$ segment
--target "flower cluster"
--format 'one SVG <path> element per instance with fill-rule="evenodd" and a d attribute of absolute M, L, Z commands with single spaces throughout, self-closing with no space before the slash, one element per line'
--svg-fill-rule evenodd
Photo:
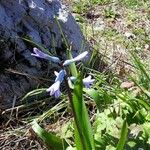
<path fill-rule="evenodd" d="M 62 63 L 60 59 L 57 57 L 51 56 L 43 52 L 36 48 L 34 48 L 33 51 L 35 53 L 31 53 L 31 55 L 36 57 L 45 59 L 53 62 L 59 64 L 63 64 L 61 65 L 63 69 L 58 72 L 55 71 L 54 74 L 55 72 L 56 78 L 54 84 L 53 84 L 47 89 L 48 90 L 46 91 L 50 93 L 50 95 L 54 95 L 57 99 L 61 94 L 60 89 L 60 85 L 63 81 L 66 75 L 66 71 L 65 71 L 64 67 L 70 65 L 70 64 L 81 60 L 87 56 L 88 52 L 86 51 L 82 53 L 76 57 L 71 59 L 66 60 Z M 92 85 L 94 81 L 95 80 L 90 77 L 92 76 L 89 76 L 83 79 L 83 83 L 86 88 L 90 88 L 91 84 Z M 76 79 L 76 77 L 71 77 L 69 78 L 71 81 L 75 81 Z"/>

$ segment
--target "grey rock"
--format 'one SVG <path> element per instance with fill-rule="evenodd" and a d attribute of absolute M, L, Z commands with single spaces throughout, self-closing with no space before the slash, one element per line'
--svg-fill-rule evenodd
<path fill-rule="evenodd" d="M 1 0 L 0 3 L 0 108 L 2 105 L 11 107 L 14 96 L 17 96 L 17 100 L 18 99 L 30 90 L 35 88 L 37 84 L 36 78 L 44 76 L 47 74 L 48 63 L 35 57 L 31 56 L 33 45 L 22 38 L 23 37 L 29 38 L 34 42 L 47 48 L 52 52 L 56 49 L 61 57 L 65 57 L 65 52 L 64 41 L 58 25 L 58 21 L 69 45 L 72 44 L 72 49 L 73 55 L 76 55 L 81 48 L 81 45 L 83 50 L 88 47 L 87 45 L 84 47 L 82 46 L 85 42 L 84 38 L 82 34 L 78 25 L 73 17 L 68 11 L 65 6 L 61 4 L 60 0 Z M 51 64 L 49 69 L 53 69 L 56 65 Z M 59 18 L 57 22 L 55 17 Z"/>

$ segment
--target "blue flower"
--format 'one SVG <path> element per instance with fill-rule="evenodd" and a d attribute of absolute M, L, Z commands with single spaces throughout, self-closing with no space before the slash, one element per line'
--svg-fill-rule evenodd
<path fill-rule="evenodd" d="M 81 60 L 87 56 L 88 52 L 86 51 L 75 57 L 71 59 L 65 60 L 64 63 L 61 64 L 61 60 L 57 57 L 50 56 L 50 55 L 43 52 L 36 48 L 33 48 L 33 52 L 35 53 L 31 53 L 31 55 L 36 57 L 41 58 L 52 61 L 52 62 L 57 63 L 61 66 L 62 66 L 62 69 L 65 65 L 66 66 L 70 64 Z M 63 81 L 66 74 L 66 72 L 63 68 L 59 73 L 55 71 L 56 72 L 54 72 L 56 76 L 55 83 L 50 86 L 50 87 L 45 91 L 50 92 L 51 97 L 53 94 L 57 99 L 61 94 L 60 89 L 60 85 Z M 86 88 L 90 88 L 91 84 L 92 85 L 94 81 L 94 79 L 91 79 L 91 76 L 87 76 L 89 77 L 83 79 L 83 84 L 84 84 Z M 76 77 L 70 77 L 69 79 L 73 81 L 77 80 L 76 79 Z"/>
<path fill-rule="evenodd" d="M 76 62 L 81 60 L 85 57 L 87 56 L 88 52 L 89 51 L 86 51 L 80 54 L 76 57 L 72 59 L 65 60 L 63 64 L 63 66 L 66 66 L 74 62 Z"/>
<path fill-rule="evenodd" d="M 62 69 L 59 73 L 57 72 L 55 72 L 56 77 L 55 82 L 54 84 L 49 87 L 46 91 L 51 93 L 50 94 L 51 96 L 54 95 L 56 99 L 57 98 L 61 95 L 60 89 L 60 85 L 63 81 L 66 74 L 65 70 Z"/>
<path fill-rule="evenodd" d="M 59 63 L 60 65 L 61 61 L 58 57 L 50 56 L 50 55 L 43 52 L 36 48 L 33 48 L 33 52 L 35 53 L 31 53 L 31 55 L 37 57 L 52 61 L 52 62 L 57 63 Z M 82 53 L 76 57 L 72 59 L 65 60 L 63 64 L 63 66 L 66 66 L 74 62 L 80 61 L 81 60 L 85 57 L 87 56 L 88 52 L 86 51 Z"/>
<path fill-rule="evenodd" d="M 60 81 L 58 81 L 56 82 L 45 91 L 50 92 L 51 97 L 53 95 L 56 97 L 54 98 L 58 98 L 61 94 L 60 89 Z"/>
<path fill-rule="evenodd" d="M 59 81 L 62 82 L 63 81 L 66 74 L 66 72 L 63 68 L 59 73 L 55 71 L 54 74 L 55 72 L 56 77 L 55 82 Z"/>
<path fill-rule="evenodd" d="M 33 52 L 35 53 L 31 53 L 31 55 L 37 57 L 41 58 L 52 61 L 52 62 L 56 63 L 60 63 L 61 62 L 59 58 L 58 57 L 50 56 L 50 55 L 43 52 L 36 48 L 33 48 Z"/>
<path fill-rule="evenodd" d="M 91 79 L 91 75 L 90 75 L 82 80 L 84 85 L 86 88 L 90 88 L 93 83 L 95 80 L 96 79 Z M 73 76 L 72 75 L 69 79 L 74 82 L 75 82 L 75 81 L 77 78 Z"/>
<path fill-rule="evenodd" d="M 83 79 L 83 83 L 86 88 L 90 88 L 93 83 L 95 80 L 96 79 L 91 79 L 91 75 L 89 75 L 89 76 Z"/>

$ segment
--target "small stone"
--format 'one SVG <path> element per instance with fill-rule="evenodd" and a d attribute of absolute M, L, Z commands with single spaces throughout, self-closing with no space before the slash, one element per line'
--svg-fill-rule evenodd
<path fill-rule="evenodd" d="M 126 82 L 121 83 L 120 88 L 127 89 L 128 89 L 134 86 L 134 82 L 130 82 L 126 81 Z"/>
<path fill-rule="evenodd" d="M 145 50 L 149 50 L 150 49 L 150 45 L 148 44 L 145 45 Z"/>
<path fill-rule="evenodd" d="M 124 36 L 125 35 L 128 39 L 135 39 L 136 37 L 134 34 L 129 32 L 125 32 Z"/>

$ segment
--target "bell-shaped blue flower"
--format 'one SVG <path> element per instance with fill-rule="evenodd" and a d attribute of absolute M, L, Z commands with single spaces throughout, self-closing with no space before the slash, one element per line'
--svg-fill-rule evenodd
<path fill-rule="evenodd" d="M 36 48 L 33 48 L 33 52 L 35 53 L 31 53 L 31 55 L 37 57 L 41 58 L 52 61 L 52 62 L 56 63 L 60 63 L 61 62 L 59 58 L 57 57 L 51 56 L 43 52 Z"/>
<path fill-rule="evenodd" d="M 96 79 L 92 79 L 90 74 L 89 76 L 83 79 L 83 83 L 86 88 L 90 88 L 93 83 L 95 80 Z"/>
<path fill-rule="evenodd" d="M 76 57 L 72 59 L 67 59 L 69 60 L 64 61 L 63 66 L 66 66 L 74 62 L 80 61 L 81 60 L 85 57 L 87 56 L 88 52 L 89 51 L 86 51 L 80 54 Z"/>
<path fill-rule="evenodd" d="M 54 84 L 49 87 L 46 91 L 51 93 L 50 94 L 51 96 L 54 95 L 56 99 L 57 98 L 61 95 L 60 89 L 60 85 L 63 81 L 66 74 L 65 70 L 62 69 L 59 73 L 57 72 L 55 72 L 56 77 L 55 82 Z"/>
<path fill-rule="evenodd" d="M 86 88 L 90 88 L 93 83 L 95 80 L 96 79 L 92 79 L 90 74 L 89 76 L 85 78 L 82 80 L 84 85 Z M 74 82 L 75 82 L 77 78 L 73 76 L 72 76 L 68 78 L 70 79 L 70 80 Z"/>
<path fill-rule="evenodd" d="M 56 77 L 55 82 L 59 81 L 62 82 L 63 81 L 66 74 L 66 72 L 63 68 L 59 73 L 55 71 L 54 74 L 55 72 Z"/>
<path fill-rule="evenodd" d="M 53 95 L 56 97 L 54 98 L 58 98 L 61 94 L 60 89 L 60 81 L 58 81 L 56 82 L 45 91 L 50 92 L 51 97 Z"/>

